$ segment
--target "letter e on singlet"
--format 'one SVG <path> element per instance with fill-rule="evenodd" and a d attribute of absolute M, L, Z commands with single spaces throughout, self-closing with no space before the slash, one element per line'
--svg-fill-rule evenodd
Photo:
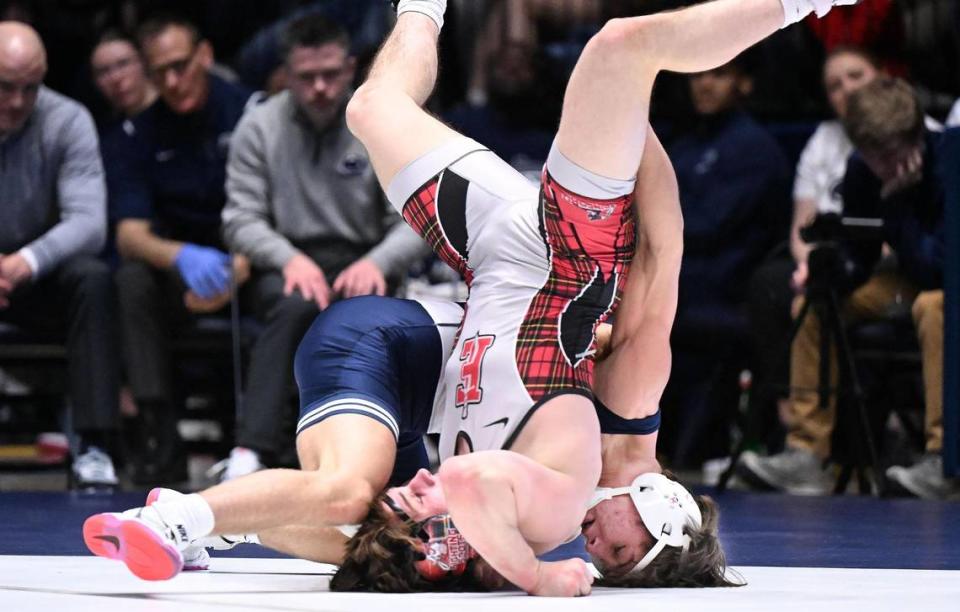
<path fill-rule="evenodd" d="M 455 405 L 462 410 L 462 418 L 467 418 L 468 410 L 470 405 L 480 403 L 483 396 L 483 390 L 481 385 L 482 369 L 482 362 L 487 351 L 493 344 L 496 336 L 490 335 L 477 335 L 465 340 L 459 358 L 461 363 L 459 383 L 456 389 Z"/>

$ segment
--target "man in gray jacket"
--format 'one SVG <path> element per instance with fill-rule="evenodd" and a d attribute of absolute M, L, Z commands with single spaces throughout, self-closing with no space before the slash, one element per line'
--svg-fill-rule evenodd
<path fill-rule="evenodd" d="M 289 89 L 247 113 L 238 125 L 231 144 L 227 183 L 228 202 L 223 211 L 223 233 L 229 248 L 250 258 L 254 271 L 251 287 L 257 316 L 265 326 L 253 348 L 237 442 L 223 477 L 228 479 L 257 470 L 263 460 L 281 450 L 285 439 L 282 428 L 288 391 L 292 383 L 292 361 L 297 344 L 315 316 L 335 298 L 386 293 L 405 272 L 413 260 L 430 252 L 421 239 L 393 212 L 379 188 L 365 148 L 347 131 L 344 112 L 355 70 L 348 36 L 342 28 L 316 14 L 297 19 L 287 29 L 284 44 Z"/>
<path fill-rule="evenodd" d="M 73 482 L 79 486 L 115 486 L 117 481 L 109 450 L 118 420 L 118 352 L 114 290 L 108 265 L 94 258 L 104 244 L 106 233 L 106 201 L 103 171 L 95 128 L 89 113 L 81 105 L 42 86 L 47 67 L 45 49 L 35 30 L 24 24 L 0 21 L 0 228 L 0 320 L 42 335 L 66 339 L 68 366 L 68 388 L 73 407 L 73 423 L 81 442 L 72 467 Z"/>

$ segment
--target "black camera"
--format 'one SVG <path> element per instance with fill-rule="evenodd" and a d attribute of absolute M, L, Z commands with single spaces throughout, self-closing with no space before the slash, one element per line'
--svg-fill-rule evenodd
<path fill-rule="evenodd" d="M 817 215 L 811 223 L 800 229 L 800 236 L 803 241 L 814 246 L 808 257 L 808 273 L 807 289 L 812 292 L 835 291 L 842 294 L 850 293 L 864 279 L 859 263 L 851 256 L 850 247 L 853 243 L 868 241 L 882 241 L 883 220 L 879 218 L 845 217 L 836 213 L 822 213 Z"/>

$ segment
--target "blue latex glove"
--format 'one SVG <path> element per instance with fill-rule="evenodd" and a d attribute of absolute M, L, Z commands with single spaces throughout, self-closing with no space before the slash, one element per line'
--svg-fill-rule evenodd
<path fill-rule="evenodd" d="M 214 248 L 198 246 L 193 244 L 185 244 L 176 257 L 175 264 L 186 285 L 200 297 L 204 299 L 209 299 L 224 293 L 229 289 L 230 281 L 230 265 L 231 261 L 230 256 Z"/>

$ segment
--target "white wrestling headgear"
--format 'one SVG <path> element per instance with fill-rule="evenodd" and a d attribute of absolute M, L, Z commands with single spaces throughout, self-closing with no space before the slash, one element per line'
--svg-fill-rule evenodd
<path fill-rule="evenodd" d="M 681 547 L 686 551 L 690 543 L 690 537 L 683 532 L 687 524 L 699 529 L 702 523 L 702 516 L 699 507 L 690 492 L 680 484 L 659 473 L 645 473 L 637 476 L 629 487 L 609 488 L 596 488 L 588 509 L 592 508 L 602 502 L 620 495 L 629 494 L 645 526 L 657 542 L 631 571 L 641 570 L 648 566 L 666 546 Z"/>

